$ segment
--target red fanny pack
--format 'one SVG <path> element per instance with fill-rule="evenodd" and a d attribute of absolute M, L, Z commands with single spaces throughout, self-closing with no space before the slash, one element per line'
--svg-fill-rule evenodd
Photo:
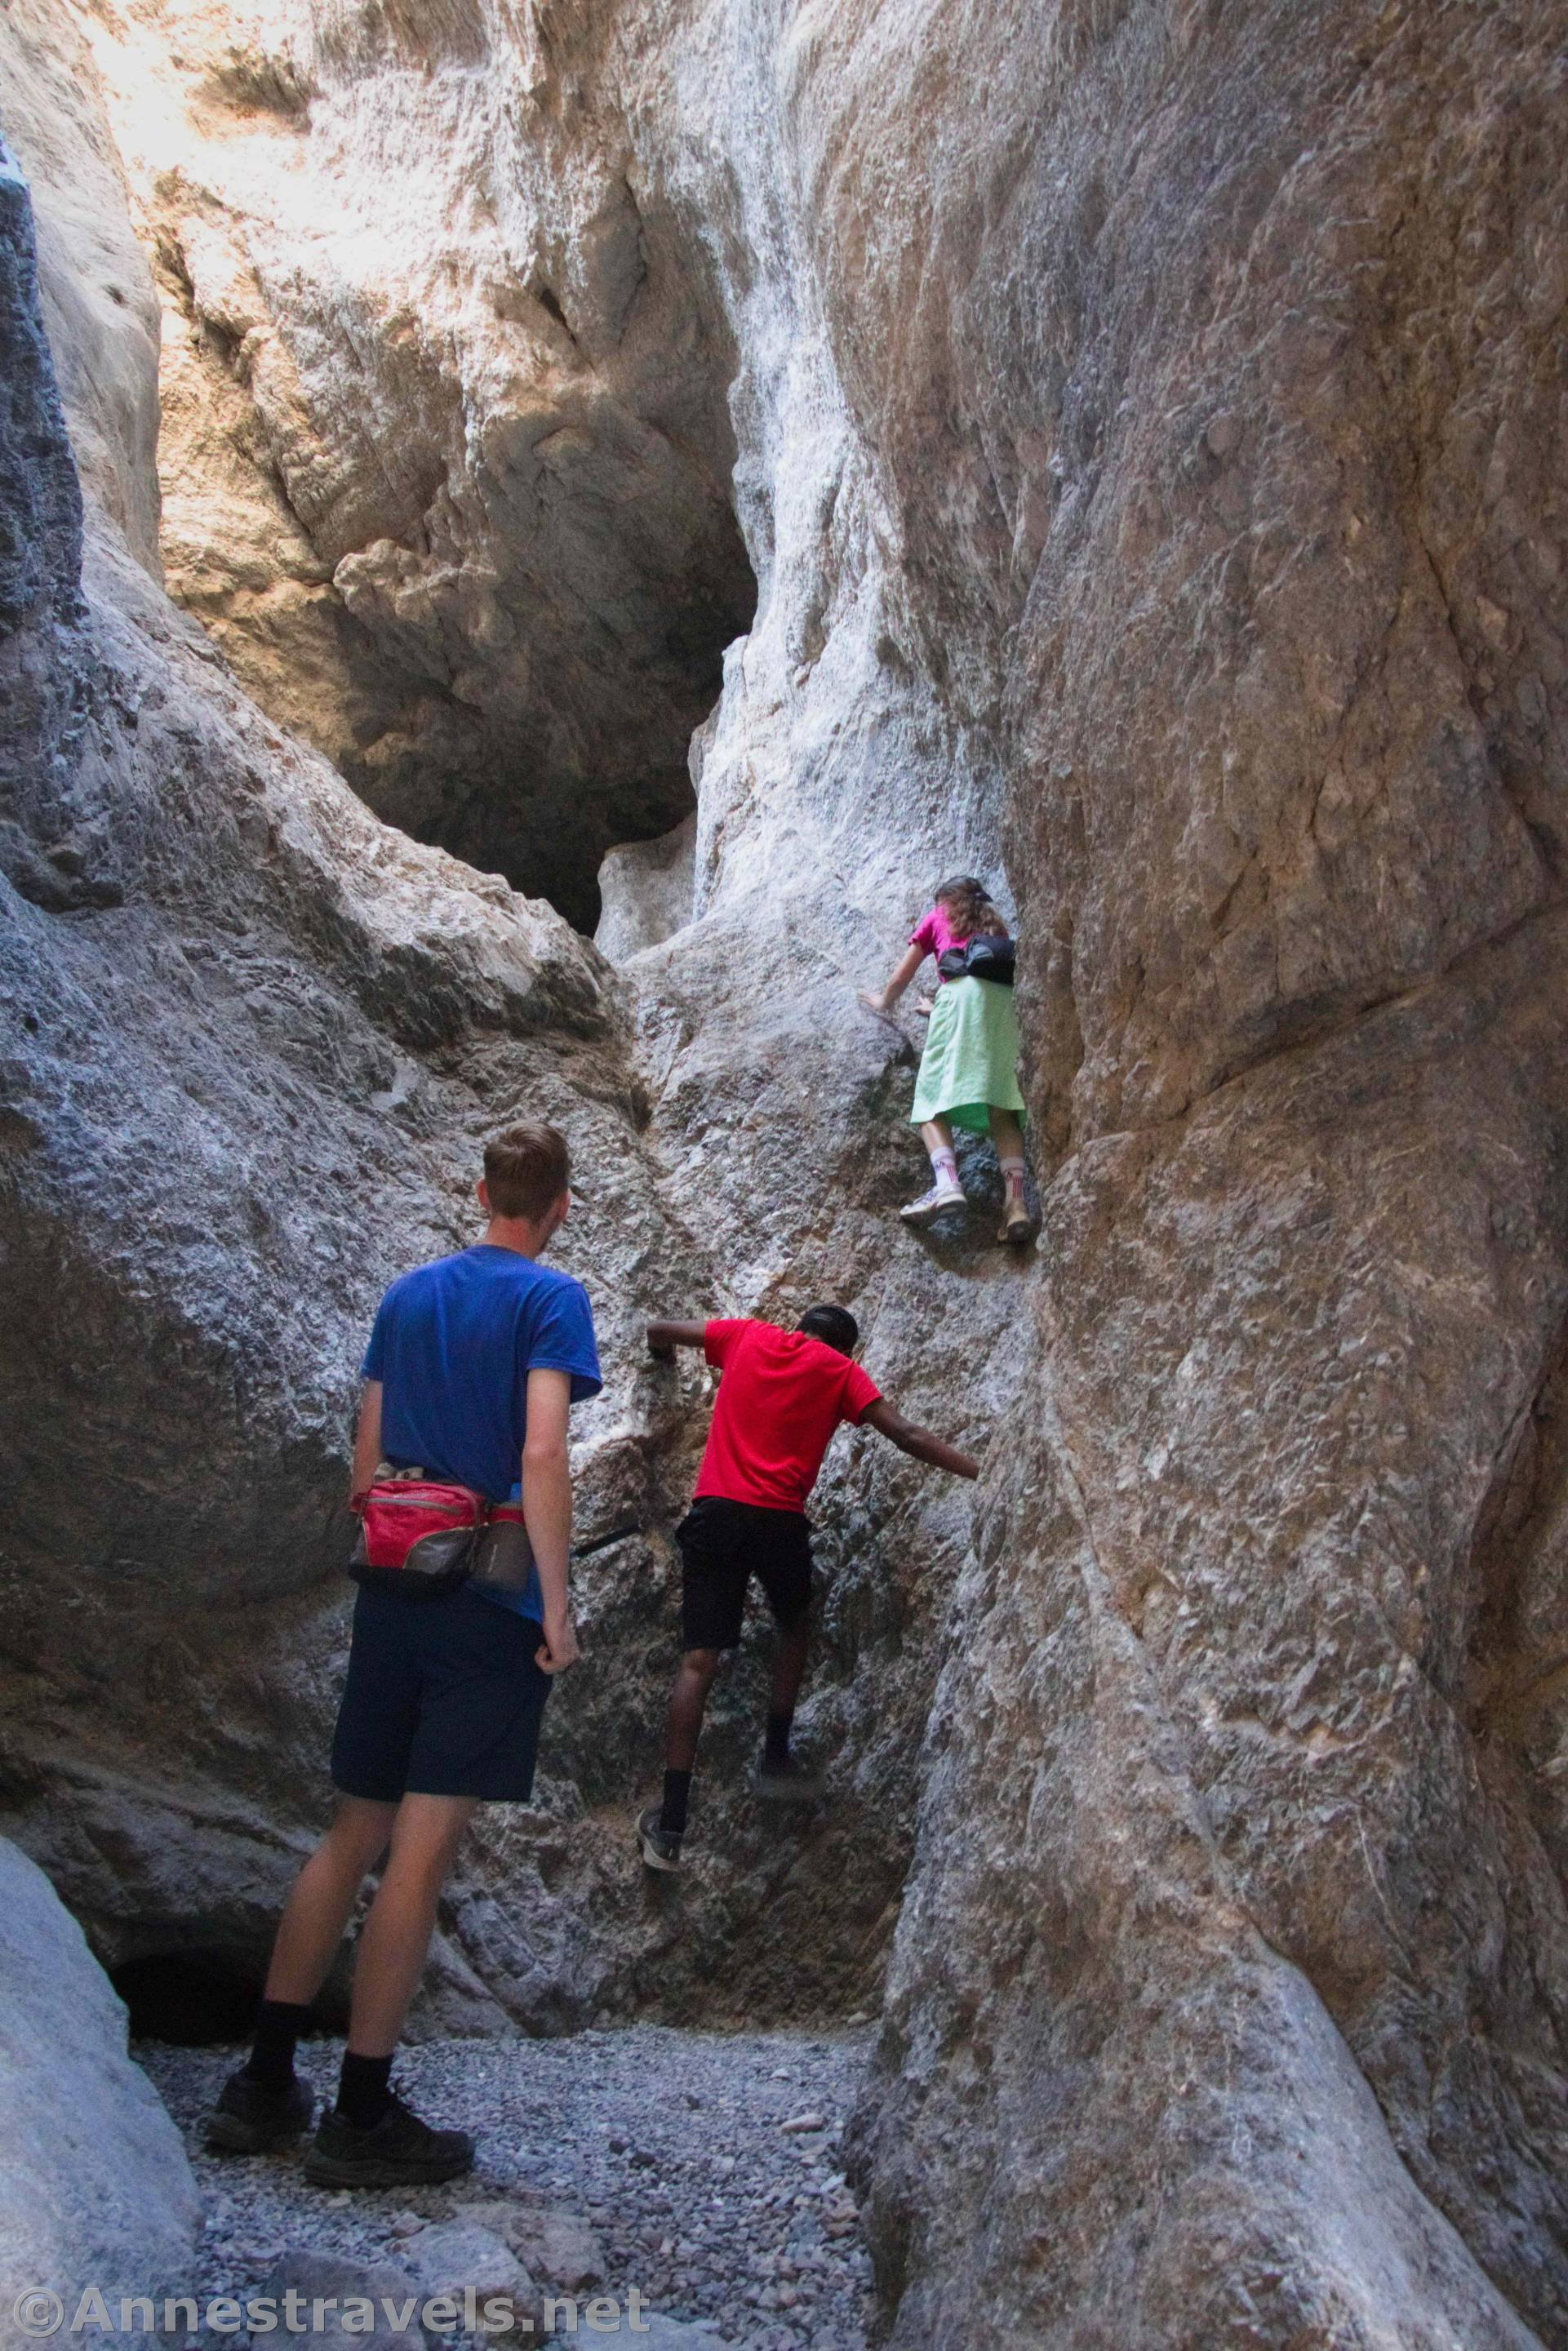
<path fill-rule="evenodd" d="M 361 1583 L 395 1591 L 408 1598 L 437 1598 L 454 1590 L 468 1578 L 480 1535 L 491 1513 L 485 1497 L 463 1486 L 412 1478 L 378 1479 L 352 1504 L 361 1522 L 348 1573 Z"/>

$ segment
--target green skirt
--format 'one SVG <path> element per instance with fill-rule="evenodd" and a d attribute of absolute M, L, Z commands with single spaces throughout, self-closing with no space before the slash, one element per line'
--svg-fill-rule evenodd
<path fill-rule="evenodd" d="M 988 1107 L 1021 1113 L 1025 1108 L 1016 1076 L 1019 1048 L 1013 989 L 970 975 L 938 987 L 918 1074 L 911 1120 L 919 1125 L 943 1115 L 956 1125 L 983 1134 L 988 1132 Z"/>

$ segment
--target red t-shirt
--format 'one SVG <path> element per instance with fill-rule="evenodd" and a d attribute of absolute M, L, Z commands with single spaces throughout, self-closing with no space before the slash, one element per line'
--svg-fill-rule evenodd
<path fill-rule="evenodd" d="M 705 1356 L 722 1374 L 707 1445 L 695 1489 L 695 1497 L 715 1496 L 770 1509 L 803 1512 L 829 1443 L 841 1422 L 858 1423 L 881 1393 L 866 1373 L 850 1358 L 814 1337 L 757 1320 L 712 1320 L 705 1325 Z"/>

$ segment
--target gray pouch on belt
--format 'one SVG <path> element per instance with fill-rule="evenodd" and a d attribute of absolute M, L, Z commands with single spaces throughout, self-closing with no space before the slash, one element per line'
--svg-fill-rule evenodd
<path fill-rule="evenodd" d="M 527 1589 L 535 1562 L 520 1509 L 516 1505 L 497 1505 L 476 1540 L 469 1579 L 472 1585 L 518 1593 Z"/>

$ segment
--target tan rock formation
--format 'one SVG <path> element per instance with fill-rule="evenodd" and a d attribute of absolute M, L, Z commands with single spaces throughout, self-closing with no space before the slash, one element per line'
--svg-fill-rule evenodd
<path fill-rule="evenodd" d="M 526 1103 L 561 1118 L 579 1153 L 579 1210 L 566 1254 L 594 1291 L 612 1385 L 582 1426 L 583 1533 L 640 1529 L 584 1565 L 581 1598 L 600 1669 L 560 1692 L 538 1813 L 487 1822 L 449 1911 L 443 1980 L 428 2015 L 476 2025 L 508 2012 L 547 2031 L 634 2003 L 686 2014 L 722 1980 L 737 2011 L 796 2016 L 860 2005 L 877 1985 L 907 1861 L 915 1792 L 913 1761 L 936 1666 L 932 1637 L 966 1536 L 967 1504 L 863 1438 L 830 1478 L 828 1640 L 809 1729 L 832 1766 L 833 1808 L 780 1841 L 745 1795 L 767 1640 L 759 1625 L 714 1724 L 699 1855 L 675 1919 L 648 1911 L 627 1860 L 627 1808 L 652 1776 L 675 1628 L 670 1529 L 689 1492 L 705 1394 L 640 1362 L 637 1316 L 670 1305 L 796 1311 L 825 1290 L 879 1318 L 869 1360 L 914 1405 L 980 1439 L 1009 1392 L 1019 1270 L 964 1244 L 965 1311 L 946 1332 L 937 1314 L 946 1280 L 890 1220 L 920 1164 L 896 1111 L 911 1082 L 907 1045 L 852 1004 L 860 968 L 833 904 L 795 931 L 773 842 L 736 835 L 743 896 L 761 879 L 768 934 L 744 915 L 733 969 L 653 978 L 646 1062 L 606 967 L 551 914 L 377 825 L 320 761 L 267 724 L 127 556 L 94 500 L 89 513 L 89 622 L 53 638 L 49 674 L 93 714 L 89 759 L 32 722 L 38 780 L 15 835 L 17 1133 L 61 1137 L 50 1158 L 15 1157 L 8 1403 L 31 1444 L 37 1486 L 11 1559 L 14 1742 L 5 1816 L 83 1917 L 105 1959 L 256 1969 L 282 1885 L 327 1800 L 320 1770 L 344 1640 L 343 1525 L 333 1516 L 358 1349 L 381 1280 L 466 1233 L 466 1192 L 479 1136 Z M 111 1461 L 56 1409 L 100 1361 L 113 1371 L 92 1428 L 117 1432 Z M 78 1066 L 59 1025 L 84 999 L 115 1007 Z M 40 913 L 112 901 L 120 930 L 61 929 Z M 949 1395 L 949 1345 L 975 1353 L 973 1394 Z M 14 117 L 48 211 L 47 147 Z M 100 136 L 87 78 L 74 84 L 79 139 Z M 838 1184 L 851 1210 L 824 1254 L 823 1208 Z M 39 1327 L 38 1297 L 70 1301 L 64 1321 Z"/>
<path fill-rule="evenodd" d="M 554 88 L 537 39 L 509 59 L 505 95 L 476 70 L 486 34 L 465 12 L 379 12 L 109 5 L 54 15 L 82 30 L 158 276 L 163 312 L 163 553 L 171 591 L 204 623 L 267 711 L 324 750 L 382 814 L 550 897 L 591 930 L 596 866 L 612 841 L 661 831 L 689 808 L 685 745 L 717 692 L 719 654 L 751 616 L 752 583 L 725 484 L 733 461 L 723 328 L 664 218 L 639 210 L 625 131 Z"/>
<path fill-rule="evenodd" d="M 121 1365 L 98 1426 L 152 1431 L 141 1487 L 111 1502 L 89 1447 L 42 1444 L 15 1799 L 20 1833 L 99 1928 L 141 1933 L 164 1886 L 230 1931 L 248 1882 L 255 1933 L 283 1866 L 257 1862 L 280 1791 L 309 1784 L 331 1672 L 300 1631 L 319 1619 L 352 1344 L 378 1279 L 455 1228 L 456 1179 L 480 1128 L 523 1098 L 558 1106 L 610 1176 L 577 1245 L 603 1287 L 616 1379 L 589 1486 L 612 1515 L 634 1500 L 653 1540 L 610 1551 L 588 1587 L 609 1673 L 562 1694 L 546 1818 L 488 1830 L 450 1930 L 479 2020 L 487 1999 L 552 2023 L 584 1991 L 677 2011 L 723 1970 L 727 1996 L 776 2011 L 873 1972 L 894 1927 L 915 1746 L 930 1711 L 918 1848 L 875 2075 L 856 2134 L 893 2342 L 1083 2346 L 1567 2345 L 1559 1428 L 1567 1269 L 1559 964 L 1564 553 L 1563 92 L 1558 14 L 1543 1 L 858 0 L 772 10 L 151 5 L 82 20 L 104 83 L 95 152 L 122 159 L 180 317 L 169 334 L 166 557 L 275 716 L 312 733 L 385 808 L 437 829 L 498 778 L 507 809 L 566 811 L 572 859 L 681 812 L 661 782 L 628 823 L 628 776 L 667 777 L 712 686 L 652 651 L 676 580 L 714 590 L 705 658 L 740 623 L 726 471 L 759 600 L 703 731 L 693 920 L 619 982 L 542 913 L 379 830 L 225 680 L 123 569 L 103 581 L 98 764 L 38 786 L 22 922 L 47 983 L 18 1060 L 40 1105 L 12 1159 L 30 1239 L 22 1295 L 70 1273 L 80 1327 Z M 813 1729 L 834 1756 L 833 1805 L 786 1854 L 720 1792 L 750 1729 L 722 1708 L 685 1916 L 651 1919 L 622 1862 L 623 1803 L 647 1752 L 671 1620 L 649 1569 L 678 1496 L 695 1386 L 632 1371 L 632 1306 L 840 1295 L 873 1330 L 869 1362 L 916 1410 L 998 1439 L 932 1707 L 936 1631 L 969 1533 L 967 1498 L 918 1482 L 867 1440 L 827 1486 L 830 1663 Z M 1039 1279 L 969 1244 L 924 1249 L 894 1225 L 910 1075 L 901 1040 L 852 1006 L 936 870 L 993 865 L 1004 820 L 1024 939 L 1022 990 L 1037 1134 L 1054 1154 Z M 200 1723 L 172 1720 L 154 1641 L 125 1710 L 178 1827 L 150 1856 L 149 1792 L 128 1805 L 128 1755 L 64 1711 L 78 1674 L 108 1677 L 116 1558 L 154 1557 L 151 1531 L 219 1476 L 246 1499 L 178 1546 L 183 1688 L 204 1691 Z M 214 1227 L 161 1169 L 155 1134 L 196 1166 L 261 1125 L 245 1197 Z M 19 1403 L 57 1426 L 70 1348 L 27 1327 Z M 505 770 L 496 745 L 557 727 L 568 751 Z M 156 1103 L 143 1125 L 110 1110 L 129 1061 Z M 127 904 L 88 914 L 103 842 Z M 235 1592 L 268 1588 L 242 1672 Z M 40 653 L 37 733 L 69 699 Z M 233 578 L 203 517 L 235 513 Z"/>

